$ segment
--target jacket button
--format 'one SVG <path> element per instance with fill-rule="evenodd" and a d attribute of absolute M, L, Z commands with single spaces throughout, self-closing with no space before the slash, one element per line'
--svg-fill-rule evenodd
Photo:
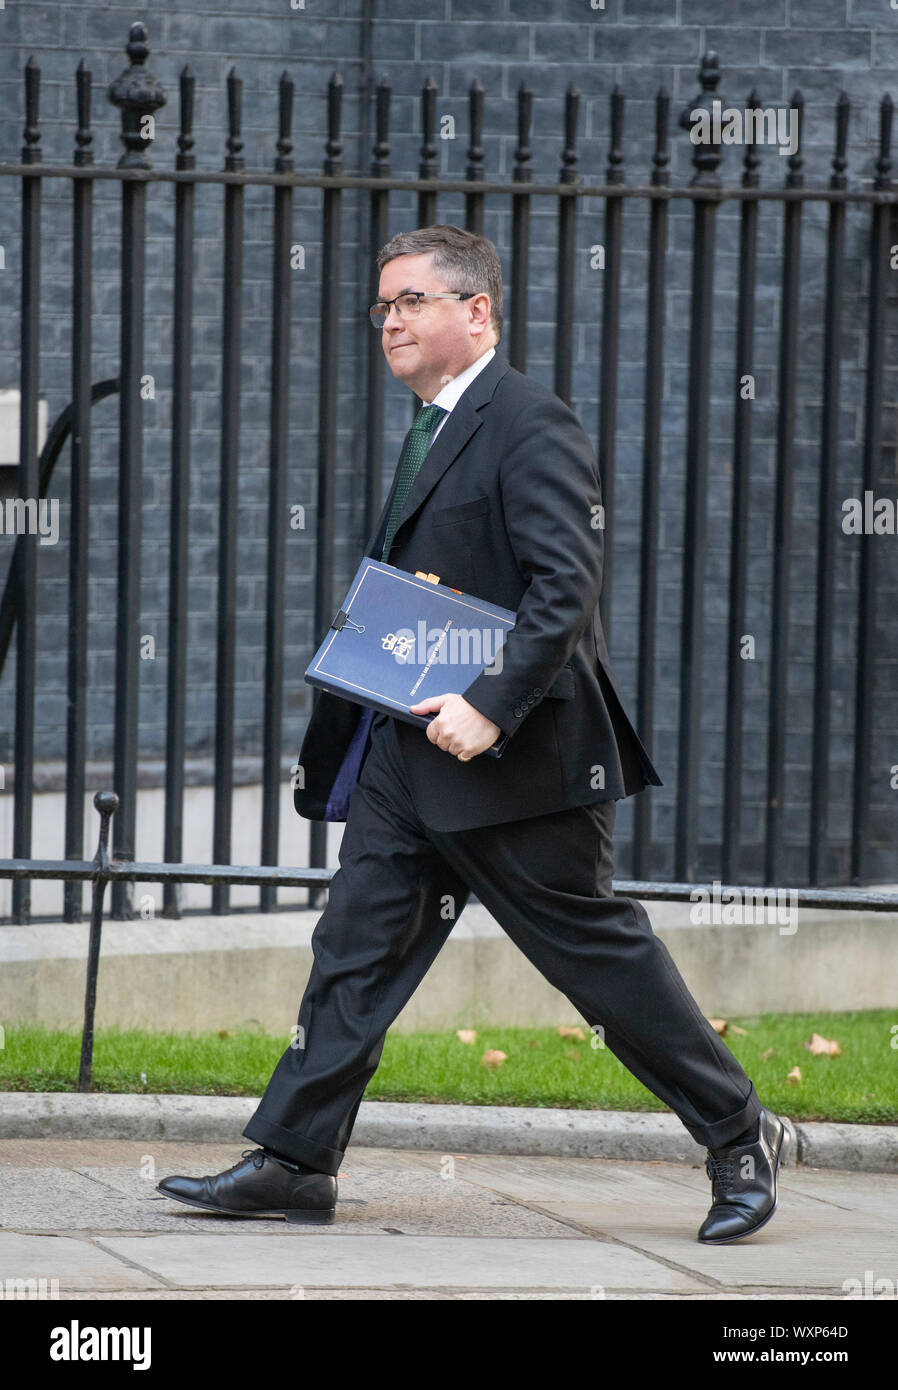
<path fill-rule="evenodd" d="M 520 707 L 516 707 L 513 712 L 516 718 L 521 718 L 523 713 L 522 709 Z"/>

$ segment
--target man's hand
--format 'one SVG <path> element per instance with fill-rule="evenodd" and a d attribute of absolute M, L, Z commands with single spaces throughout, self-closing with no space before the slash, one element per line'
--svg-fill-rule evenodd
<path fill-rule="evenodd" d="M 490 747 L 502 733 L 501 728 L 471 705 L 457 692 L 432 697 L 410 707 L 411 713 L 421 715 L 438 711 L 437 717 L 430 721 L 425 731 L 429 740 L 445 751 L 459 757 L 461 761 L 467 761 Z"/>

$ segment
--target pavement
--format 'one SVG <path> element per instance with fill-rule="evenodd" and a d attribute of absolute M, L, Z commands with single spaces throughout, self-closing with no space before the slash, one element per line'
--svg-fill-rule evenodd
<path fill-rule="evenodd" d="M 36 1281 L 39 1297 L 67 1300 L 558 1300 L 815 1300 L 844 1302 L 898 1281 L 898 1165 L 894 1164 L 895 1129 L 871 1126 L 867 1138 L 879 1169 L 864 1170 L 865 1139 L 841 1135 L 841 1152 L 858 1160 L 850 1167 L 816 1166 L 812 1126 L 797 1126 L 799 1163 L 780 1170 L 778 1208 L 773 1220 L 753 1237 L 721 1248 L 701 1245 L 695 1235 L 711 1201 L 703 1154 L 672 1115 L 633 1115 L 634 1131 L 606 1129 L 604 1146 L 621 1150 L 617 1157 L 592 1153 L 604 1112 L 562 1112 L 552 1152 L 539 1150 L 539 1130 L 528 1140 L 522 1116 L 548 1113 L 505 1110 L 506 1138 L 491 1136 L 486 1115 L 479 1132 L 460 1123 L 481 1107 L 404 1107 L 365 1102 L 340 1174 L 336 1221 L 327 1227 L 290 1226 L 277 1219 L 236 1220 L 188 1209 L 154 1190 L 164 1175 L 219 1173 L 253 1145 L 241 1137 L 237 1119 L 256 1102 L 218 1098 L 220 1136 L 200 1138 L 177 1133 L 214 1098 L 75 1096 L 16 1097 L 7 1093 L 0 1102 L 0 1296 L 16 1297 L 17 1280 Z M 455 1131 L 446 1116 L 416 1144 L 398 1112 L 463 1111 Z M 138 1132 L 123 1133 L 108 1103 L 124 1099 L 146 1103 Z M 508 1153 L 511 1129 L 530 1152 Z M 27 1119 L 26 1098 L 45 1113 Z M 370 1141 L 389 1129 L 389 1144 Z M 635 1131 L 643 1155 L 632 1157 Z M 863 1132 L 863 1126 L 818 1126 Z"/>

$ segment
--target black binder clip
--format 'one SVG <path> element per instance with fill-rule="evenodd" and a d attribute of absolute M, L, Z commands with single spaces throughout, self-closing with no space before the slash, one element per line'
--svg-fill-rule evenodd
<path fill-rule="evenodd" d="M 349 617 L 347 613 L 341 609 L 336 616 L 331 625 L 331 628 L 337 631 L 341 631 L 344 626 L 348 625 L 359 633 L 364 633 L 366 627 L 357 623 Z"/>

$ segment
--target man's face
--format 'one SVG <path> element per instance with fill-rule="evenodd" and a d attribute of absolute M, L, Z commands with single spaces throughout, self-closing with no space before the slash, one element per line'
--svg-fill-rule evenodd
<path fill-rule="evenodd" d="M 430 401 L 444 385 L 472 363 L 496 341 L 490 322 L 490 299 L 484 292 L 466 300 L 423 300 L 417 318 L 401 319 L 393 304 L 382 328 L 382 347 L 391 371 L 423 400 Z M 389 300 L 406 291 L 452 292 L 457 286 L 444 283 L 431 269 L 432 253 L 399 256 L 386 263 L 380 275 L 378 298 Z"/>

